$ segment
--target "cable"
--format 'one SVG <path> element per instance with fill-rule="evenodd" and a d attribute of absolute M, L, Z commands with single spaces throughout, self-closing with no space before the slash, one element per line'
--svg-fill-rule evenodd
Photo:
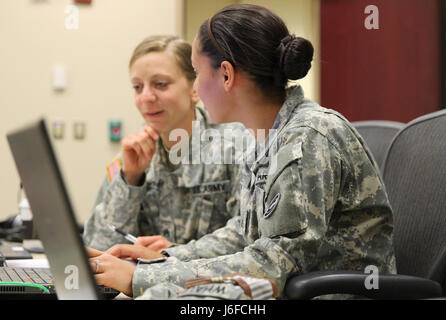
<path fill-rule="evenodd" d="M 0 286 L 24 286 L 37 288 L 41 289 L 44 293 L 48 293 L 49 294 L 50 292 L 46 287 L 42 285 L 29 283 L 15 282 L 0 282 Z"/>

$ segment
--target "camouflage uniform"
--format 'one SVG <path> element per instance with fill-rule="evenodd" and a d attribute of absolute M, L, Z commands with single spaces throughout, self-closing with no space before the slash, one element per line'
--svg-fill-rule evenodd
<path fill-rule="evenodd" d="M 198 164 L 193 164 L 196 159 L 189 159 L 189 164 L 182 163 L 175 167 L 169 160 L 169 155 L 159 138 L 156 152 L 145 174 L 143 186 L 133 186 L 126 183 L 121 171 L 110 183 L 105 179 L 99 192 L 93 210 L 92 215 L 85 224 L 84 239 L 86 245 L 99 250 L 105 250 L 116 244 L 128 242 L 123 236 L 110 230 L 108 226 L 113 225 L 128 233 L 138 236 L 161 234 L 170 241 L 174 243 L 183 244 L 193 239 L 197 239 L 204 235 L 224 226 L 228 220 L 239 213 L 239 181 L 240 165 L 217 164 L 207 165 L 202 162 Z M 211 124 L 205 110 L 196 107 L 196 118 L 199 122 L 199 128 L 200 136 L 204 129 L 213 129 L 221 132 L 228 129 L 245 129 L 240 123 L 220 125 Z M 202 153 L 222 152 L 229 153 L 235 157 L 235 149 L 230 138 L 219 144 L 214 142 L 201 142 L 201 149 Z"/>
<path fill-rule="evenodd" d="M 301 87 L 295 87 L 291 92 L 276 118 L 273 127 L 278 134 L 268 137 L 266 155 L 251 153 L 252 157 L 243 170 L 241 181 L 242 185 L 240 205 L 241 213 L 239 220 L 231 220 L 228 226 L 210 235 L 183 246 L 175 246 L 164 250 L 170 257 L 156 261 L 139 261 L 133 277 L 133 296 L 143 295 L 146 289 L 156 285 L 158 293 L 162 282 L 169 282 L 184 288 L 185 281 L 195 277 L 211 277 L 222 276 L 236 272 L 271 279 L 278 285 L 280 299 L 287 279 L 294 274 L 301 274 L 318 270 L 363 270 L 367 265 L 375 265 L 381 273 L 396 273 L 393 245 L 393 220 L 392 211 L 377 166 L 363 140 L 349 122 L 337 112 L 322 107 L 304 98 Z M 244 236 L 244 245 L 232 242 L 231 237 L 225 235 L 226 230 L 231 234 L 237 233 Z M 220 248 L 213 247 L 220 238 Z M 144 294 L 150 297 L 150 288 Z"/>

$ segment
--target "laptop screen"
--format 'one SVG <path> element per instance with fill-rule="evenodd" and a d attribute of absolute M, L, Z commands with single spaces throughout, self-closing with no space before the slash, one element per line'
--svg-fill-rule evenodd
<path fill-rule="evenodd" d="M 45 121 L 42 119 L 7 135 L 8 140 L 19 175 L 24 187 L 33 215 L 34 223 L 44 247 L 55 281 L 58 299 L 96 299 L 100 298 L 99 294 L 82 240 L 78 230 L 76 220 L 57 160 L 46 127 Z"/>

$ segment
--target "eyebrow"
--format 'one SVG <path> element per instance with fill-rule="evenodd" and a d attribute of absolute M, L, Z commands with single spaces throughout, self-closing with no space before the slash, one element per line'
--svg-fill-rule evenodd
<path fill-rule="evenodd" d="M 149 77 L 152 79 L 155 78 L 166 78 L 171 79 L 175 78 L 171 76 L 166 74 L 156 73 L 158 74 L 155 74 Z M 130 79 L 130 81 L 141 81 L 140 77 L 135 76 Z"/>

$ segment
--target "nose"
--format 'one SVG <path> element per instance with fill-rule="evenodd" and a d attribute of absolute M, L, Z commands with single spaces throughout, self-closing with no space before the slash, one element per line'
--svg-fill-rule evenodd
<path fill-rule="evenodd" d="M 140 95 L 140 98 L 142 102 L 147 102 L 152 103 L 156 101 L 156 96 L 152 89 L 148 87 L 150 86 L 144 86 L 143 90 Z"/>

